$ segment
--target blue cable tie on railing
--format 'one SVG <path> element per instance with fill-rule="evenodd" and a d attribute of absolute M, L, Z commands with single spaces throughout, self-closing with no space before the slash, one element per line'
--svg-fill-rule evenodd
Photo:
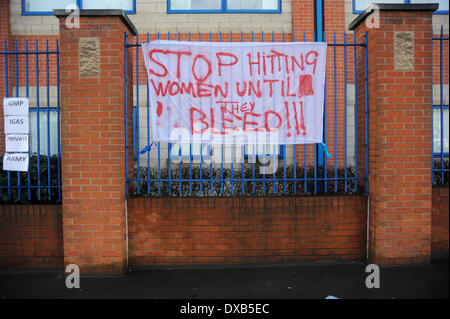
<path fill-rule="evenodd" d="M 326 144 L 322 143 L 320 144 L 323 146 L 325 154 L 326 154 L 327 158 L 332 159 L 332 157 L 328 151 L 327 148 Z"/>
<path fill-rule="evenodd" d="M 152 151 L 151 150 L 151 148 L 154 143 L 154 140 L 151 144 L 146 146 L 145 148 L 140 151 L 140 154 L 144 154 L 144 153 Z"/>

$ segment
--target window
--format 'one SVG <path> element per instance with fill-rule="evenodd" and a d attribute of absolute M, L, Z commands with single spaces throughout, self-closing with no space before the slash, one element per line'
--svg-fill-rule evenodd
<path fill-rule="evenodd" d="M 198 158 L 202 157 L 204 159 L 210 158 L 212 155 L 212 146 L 207 144 L 192 144 L 176 143 L 172 143 L 171 148 L 171 157 L 174 159 L 181 157 L 182 158 L 189 158 L 190 156 L 193 158 Z M 283 158 L 283 146 L 279 145 L 244 145 L 244 157 L 247 158 L 256 156 L 257 157 L 274 157 Z M 237 145 L 236 145 L 233 147 L 242 147 Z"/>
<path fill-rule="evenodd" d="M 48 151 L 50 151 L 50 156 L 57 155 L 58 153 L 58 115 L 56 110 L 46 111 L 48 110 L 41 110 L 39 118 L 39 153 L 38 150 L 38 143 L 37 110 L 36 108 L 30 108 L 30 136 L 31 144 L 30 153 L 37 153 L 41 155 L 48 155 Z M 50 138 L 50 144 L 48 143 Z"/>
<path fill-rule="evenodd" d="M 201 157 L 206 158 L 210 158 L 212 149 L 210 145 L 206 144 L 194 144 L 176 143 L 172 143 L 171 148 L 171 158 L 179 158 L 177 157 L 185 158 L 189 158 L 190 156 L 199 158 Z"/>
<path fill-rule="evenodd" d="M 433 108 L 433 155 L 439 155 L 440 157 L 441 151 L 441 114 L 440 105 L 434 105 Z M 443 151 L 444 155 L 448 156 L 449 152 L 449 110 L 448 106 L 444 106 L 443 113 L 444 118 L 443 119 Z"/>
<path fill-rule="evenodd" d="M 449 4 L 448 0 L 353 0 L 353 13 L 358 14 L 364 11 L 370 4 L 375 3 L 398 3 L 403 4 L 434 3 L 439 3 L 439 9 L 433 14 L 449 14 Z"/>
<path fill-rule="evenodd" d="M 281 13 L 281 0 L 248 0 L 244 1 L 240 0 L 168 0 L 168 13 Z"/>
<path fill-rule="evenodd" d="M 260 157 L 264 156 L 271 157 L 277 157 L 282 158 L 283 156 L 283 146 L 281 145 L 268 145 L 259 144 L 255 145 L 245 145 L 245 157 L 255 157 L 253 156 Z"/>
<path fill-rule="evenodd" d="M 53 15 L 53 9 L 65 9 L 69 5 L 73 4 L 77 5 L 81 9 L 123 9 L 127 14 L 132 14 L 136 13 L 135 6 L 137 0 L 22 0 L 22 15 Z"/>

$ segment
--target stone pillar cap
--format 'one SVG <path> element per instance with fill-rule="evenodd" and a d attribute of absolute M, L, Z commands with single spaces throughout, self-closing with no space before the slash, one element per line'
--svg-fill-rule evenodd
<path fill-rule="evenodd" d="M 381 3 L 373 3 L 369 7 L 360 14 L 349 24 L 348 29 L 353 30 L 360 24 L 372 13 L 376 10 L 385 11 L 430 11 L 435 12 L 439 7 L 439 3 L 429 3 L 425 4 L 421 3 L 409 4 L 403 4 Z"/>
<path fill-rule="evenodd" d="M 115 16 L 120 18 L 125 25 L 126 25 L 133 35 L 137 35 L 137 29 L 126 14 L 123 9 L 82 9 L 78 11 L 80 12 L 80 17 L 102 17 Z M 57 17 L 63 17 L 67 16 L 72 13 L 72 10 L 58 9 L 54 9 L 53 14 Z"/>

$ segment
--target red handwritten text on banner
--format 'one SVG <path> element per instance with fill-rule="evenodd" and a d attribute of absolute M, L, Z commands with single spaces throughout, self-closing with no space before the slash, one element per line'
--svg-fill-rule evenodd
<path fill-rule="evenodd" d="M 153 140 L 165 142 L 232 144 L 255 144 L 259 143 L 288 144 L 322 143 L 324 90 L 326 57 L 326 43 L 219 43 L 189 42 L 158 40 L 142 45 L 145 63 L 148 75 Z"/>

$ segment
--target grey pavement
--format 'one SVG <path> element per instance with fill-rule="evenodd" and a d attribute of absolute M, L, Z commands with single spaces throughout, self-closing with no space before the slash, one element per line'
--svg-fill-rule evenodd
<path fill-rule="evenodd" d="M 382 267 L 380 273 L 380 288 L 368 289 L 365 284 L 366 274 L 364 263 L 328 264 L 285 264 L 244 266 L 240 267 L 152 268 L 131 269 L 125 277 L 85 277 L 81 274 L 80 289 L 68 289 L 65 285 L 65 274 L 61 271 L 40 271 L 36 270 L 18 271 L 0 270 L 0 295 L 1 299 L 18 298 L 115 298 L 190 299 L 323 299 L 330 295 L 345 299 L 399 299 L 430 298 L 449 299 L 449 266 L 448 259 L 441 259 L 428 265 L 408 266 Z"/>

